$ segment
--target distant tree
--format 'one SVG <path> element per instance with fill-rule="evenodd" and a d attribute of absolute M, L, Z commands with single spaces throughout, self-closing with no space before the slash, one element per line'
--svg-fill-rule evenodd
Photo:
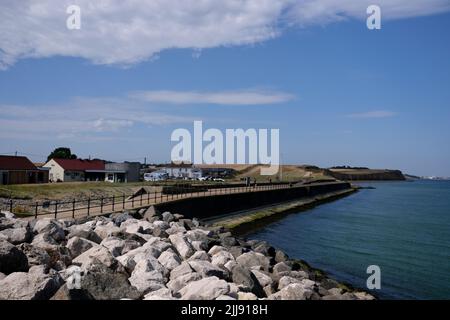
<path fill-rule="evenodd" d="M 65 159 L 77 159 L 77 158 L 76 154 L 72 154 L 70 148 L 63 147 L 59 147 L 52 151 L 47 158 L 47 162 L 48 161 L 54 158 Z"/>

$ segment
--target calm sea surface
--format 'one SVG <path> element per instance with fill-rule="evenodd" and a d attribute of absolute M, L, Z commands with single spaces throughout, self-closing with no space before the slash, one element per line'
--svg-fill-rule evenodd
<path fill-rule="evenodd" d="M 310 210 L 288 215 L 282 219 L 246 235 L 248 238 L 267 240 L 271 245 L 282 249 L 292 257 L 305 260 L 314 267 L 324 270 L 336 279 L 347 282 L 358 287 L 365 288 L 367 276 L 366 270 L 368 265 L 378 265 L 381 269 L 381 290 L 374 291 L 380 298 L 397 299 L 450 299 L 450 181 L 418 181 L 416 182 L 379 182 L 359 183 L 364 186 L 372 186 L 377 189 L 365 189 L 345 198 L 318 206 Z"/>

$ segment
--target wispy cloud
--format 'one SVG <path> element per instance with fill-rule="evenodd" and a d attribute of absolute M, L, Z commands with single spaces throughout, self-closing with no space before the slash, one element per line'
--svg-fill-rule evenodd
<path fill-rule="evenodd" d="M 93 1 L 89 0 L 20 0 L 1 0 L 0 5 L 0 68 L 7 68 L 20 59 L 59 56 L 82 57 L 96 64 L 131 65 L 154 58 L 162 51 L 174 48 L 184 48 L 197 50 L 194 57 L 203 49 L 225 46 L 242 46 L 270 40 L 280 35 L 287 25 L 297 25 L 306 26 L 366 17 L 366 9 L 368 5 L 373 4 L 373 0 L 188 0 L 143 1 L 127 0 L 120 1 L 112 0 Z M 406 18 L 450 11 L 450 2 L 446 0 L 379 0 L 375 2 L 382 7 L 383 19 Z M 81 6 L 81 30 L 67 30 L 66 25 L 67 14 L 66 8 L 73 4 Z"/>
<path fill-rule="evenodd" d="M 231 92 L 214 92 L 164 91 L 145 91 L 131 93 L 124 98 L 116 97 L 75 97 L 63 104 L 37 105 L 22 105 L 0 104 L 0 136 L 4 137 L 36 140 L 49 139 L 78 139 L 88 136 L 95 140 L 108 139 L 112 137 L 119 137 L 140 125 L 155 126 L 190 123 L 200 117 L 180 115 L 178 111 L 167 109 L 159 111 L 161 103 L 186 104 L 200 104 L 204 103 L 230 105 L 248 105 L 280 103 L 291 100 L 293 96 L 283 93 L 244 90 Z"/>
<path fill-rule="evenodd" d="M 374 111 L 370 111 L 361 113 L 355 113 L 347 115 L 348 118 L 363 119 L 382 118 L 387 118 L 392 117 L 397 115 L 397 113 L 395 112 L 384 110 L 378 110 Z"/>
<path fill-rule="evenodd" d="M 409 18 L 413 17 L 430 15 L 445 12 L 450 10 L 450 2 L 447 0 L 378 0 L 376 1 L 370 0 L 302 0 L 296 1 L 294 0 L 292 5 L 286 13 L 288 23 L 302 26 L 317 25 L 317 24 L 324 25 L 330 23 L 345 21 L 351 19 L 367 19 L 366 10 L 369 5 L 376 5 L 380 6 L 383 18 L 388 20 Z"/>
<path fill-rule="evenodd" d="M 232 105 L 255 105 L 274 104 L 286 102 L 295 99 L 293 95 L 287 93 L 277 92 L 269 92 L 247 90 L 243 91 L 233 91 L 211 92 L 181 91 L 144 91 L 132 93 L 131 97 L 148 102 L 157 103 L 186 104 L 209 104 Z"/>
<path fill-rule="evenodd" d="M 128 99 L 112 98 L 75 98 L 65 104 L 51 105 L 0 105 L 0 136 L 5 137 L 37 140 L 48 139 L 70 139 L 74 140 L 87 135 L 98 140 L 119 137 L 127 130 L 139 125 L 163 125 L 193 122 L 194 118 L 154 111 L 152 107 L 134 102 Z"/>

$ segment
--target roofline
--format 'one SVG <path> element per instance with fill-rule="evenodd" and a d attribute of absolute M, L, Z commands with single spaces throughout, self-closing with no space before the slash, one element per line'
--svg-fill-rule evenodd
<path fill-rule="evenodd" d="M 58 161 L 59 160 L 65 161 L 66 160 L 71 161 L 75 160 L 76 161 L 86 162 L 90 163 L 97 162 L 102 162 L 105 166 L 106 162 L 104 160 L 94 159 L 94 160 L 74 159 L 73 159 L 53 158 L 51 159 L 45 163 L 43 167 L 47 167 L 45 166 L 52 160 L 61 167 L 64 171 L 79 172 L 85 172 L 93 169 L 87 169 L 89 170 L 83 169 L 73 169 L 65 167 L 63 164 Z"/>
<path fill-rule="evenodd" d="M 125 173 L 128 171 L 118 170 L 95 170 L 89 169 L 91 170 L 83 170 L 84 172 L 89 173 L 97 173 L 95 172 L 102 173 Z"/>
<path fill-rule="evenodd" d="M 0 168 L 1 173 L 2 172 L 13 171 L 39 171 L 41 170 L 37 168 L 35 169 L 4 169 Z"/>

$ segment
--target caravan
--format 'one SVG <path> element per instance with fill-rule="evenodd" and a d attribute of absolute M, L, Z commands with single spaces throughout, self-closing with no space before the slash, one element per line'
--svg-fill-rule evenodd
<path fill-rule="evenodd" d="M 159 170 L 149 173 L 145 173 L 143 179 L 144 177 L 144 181 L 158 181 L 167 180 L 169 177 L 168 173 L 167 173 L 163 170 Z"/>

